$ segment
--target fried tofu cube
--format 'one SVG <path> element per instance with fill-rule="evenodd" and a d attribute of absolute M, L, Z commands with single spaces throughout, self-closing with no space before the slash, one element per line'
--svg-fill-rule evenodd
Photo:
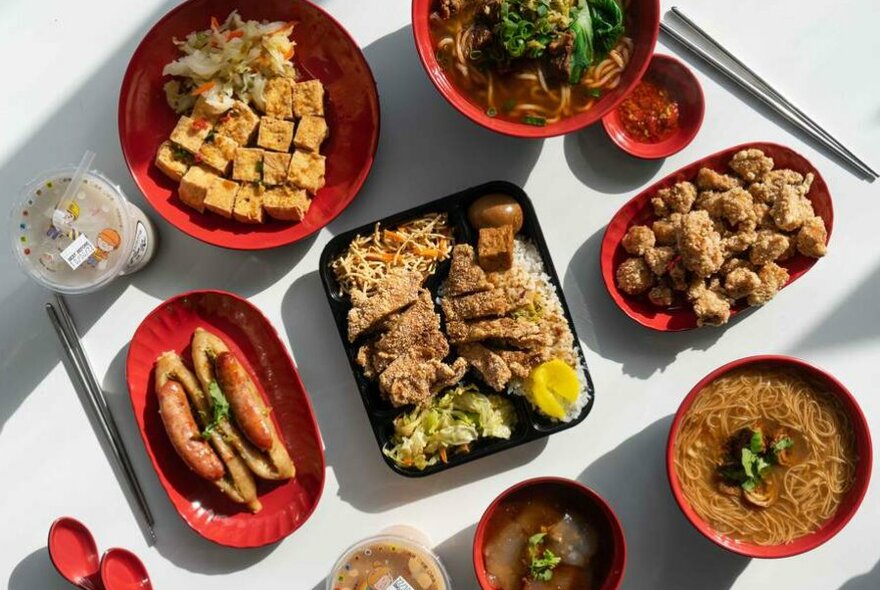
<path fill-rule="evenodd" d="M 207 210 L 227 218 L 231 218 L 234 210 L 237 195 L 241 188 L 240 184 L 234 181 L 222 178 L 217 178 L 211 185 L 204 200 L 204 206 Z"/>
<path fill-rule="evenodd" d="M 296 150 L 292 155 L 288 171 L 288 181 L 300 188 L 307 190 L 309 193 L 314 194 L 325 185 L 325 157 L 318 154 Z"/>
<path fill-rule="evenodd" d="M 258 184 L 246 184 L 241 187 L 235 200 L 233 215 L 234 219 L 243 223 L 263 223 L 264 219 L 262 206 L 264 191 L 263 187 Z"/>
<path fill-rule="evenodd" d="M 293 139 L 294 129 L 294 125 L 292 122 L 267 116 L 261 118 L 258 134 L 257 145 L 262 148 L 282 152 L 287 152 Z"/>
<path fill-rule="evenodd" d="M 299 122 L 294 140 L 294 145 L 298 148 L 307 151 L 318 152 L 322 143 L 329 136 L 329 129 L 324 118 L 316 116 L 304 116 Z"/>
<path fill-rule="evenodd" d="M 287 178 L 287 173 L 291 159 L 291 155 L 287 153 L 273 152 L 265 152 L 263 156 L 263 182 L 268 185 L 277 185 L 284 184 Z"/>
<path fill-rule="evenodd" d="M 238 145 L 235 141 L 228 137 L 221 135 L 215 133 L 209 140 L 204 143 L 197 154 L 197 158 L 204 164 L 219 172 L 221 175 L 225 175 L 237 149 Z"/>
<path fill-rule="evenodd" d="M 215 132 L 233 139 L 238 144 L 243 146 L 247 144 L 256 129 L 260 119 L 246 103 L 236 100 L 229 111 L 219 119 L 219 123 Z"/>
<path fill-rule="evenodd" d="M 173 142 L 192 154 L 196 154 L 199 150 L 212 128 L 210 122 L 205 119 L 193 119 L 187 116 L 182 116 L 172 132 L 170 138 Z"/>
<path fill-rule="evenodd" d="M 178 182 L 183 178 L 193 161 L 192 155 L 181 148 L 173 144 L 170 140 L 166 140 L 160 146 L 157 152 L 155 161 L 156 165 L 164 174 Z"/>
<path fill-rule="evenodd" d="M 262 177 L 264 150 L 257 148 L 240 148 L 235 149 L 232 175 L 235 180 L 255 182 L 261 181 Z"/>
<path fill-rule="evenodd" d="M 193 208 L 200 212 L 204 212 L 205 207 L 204 202 L 209 188 L 215 180 L 219 178 L 216 174 L 205 167 L 199 166 L 193 166 L 186 173 L 181 180 L 178 190 L 178 195 L 182 202 L 188 206 Z"/>
<path fill-rule="evenodd" d="M 273 218 L 286 221 L 301 221 L 309 209 L 311 201 L 306 191 L 287 185 L 270 188 L 264 193 L 262 202 L 265 212 Z"/>
<path fill-rule="evenodd" d="M 324 88 L 322 84 L 319 80 L 311 80 L 294 84 L 293 89 L 293 96 L 292 103 L 294 115 L 299 118 L 310 115 L 313 116 L 324 116 Z"/>
<path fill-rule="evenodd" d="M 488 272 L 508 270 L 512 267 L 514 250 L 514 234 L 513 227 L 509 225 L 481 228 L 479 232 L 477 248 L 479 266 Z"/>
<path fill-rule="evenodd" d="M 207 120 L 213 124 L 215 124 L 218 118 L 231 108 L 232 104 L 232 100 L 228 98 L 218 101 L 210 102 L 207 98 L 205 94 L 201 94 L 197 100 L 192 111 L 192 118 L 197 119 L 203 119 Z"/>
<path fill-rule="evenodd" d="M 272 117 L 280 119 L 289 119 L 293 117 L 292 103 L 293 89 L 294 81 L 288 78 L 277 77 L 269 80 L 266 84 L 263 91 L 265 111 L 266 115 Z"/>

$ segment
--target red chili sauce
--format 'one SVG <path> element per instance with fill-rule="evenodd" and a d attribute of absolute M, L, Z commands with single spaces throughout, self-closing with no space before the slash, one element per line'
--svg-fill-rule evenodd
<path fill-rule="evenodd" d="M 633 138 L 640 141 L 650 143 L 657 143 L 671 136 L 678 127 L 679 123 L 679 107 L 666 90 L 651 82 L 641 81 L 634 90 L 621 104 L 617 109 L 622 127 Z"/>

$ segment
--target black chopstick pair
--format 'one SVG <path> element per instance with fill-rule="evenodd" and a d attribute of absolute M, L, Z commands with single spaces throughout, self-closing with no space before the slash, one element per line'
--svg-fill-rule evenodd
<path fill-rule="evenodd" d="M 46 310 L 55 331 L 82 388 L 86 393 L 106 439 L 110 445 L 117 462 L 122 469 L 131 490 L 134 495 L 147 527 L 151 542 L 155 544 L 156 538 L 154 530 L 155 521 L 128 455 L 105 397 L 83 348 L 78 331 L 64 299 L 62 295 L 55 294 L 55 305 L 46 302 Z"/>
<path fill-rule="evenodd" d="M 793 103 L 782 95 L 753 70 L 719 43 L 677 7 L 672 7 L 671 14 L 733 63 L 742 73 L 737 71 L 697 45 L 682 33 L 664 22 L 659 23 L 662 31 L 737 85 L 777 113 L 787 121 L 805 133 L 871 181 L 880 177 L 871 167 L 859 158 Z"/>

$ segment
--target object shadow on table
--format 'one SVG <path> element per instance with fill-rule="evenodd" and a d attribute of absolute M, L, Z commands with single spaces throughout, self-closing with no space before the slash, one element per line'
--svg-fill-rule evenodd
<path fill-rule="evenodd" d="M 385 216 L 490 180 L 507 180 L 521 186 L 525 183 L 539 156 L 543 142 L 505 136 L 486 129 L 471 121 L 446 102 L 430 81 L 417 56 L 411 26 L 406 26 L 371 43 L 363 50 L 377 83 L 381 101 L 381 131 L 377 153 L 370 177 L 355 200 L 328 228 L 332 235 Z"/>
<path fill-rule="evenodd" d="M 136 473 L 155 519 L 156 540 L 155 547 L 160 554 L 177 566 L 188 571 L 211 575 L 221 575 L 245 569 L 262 560 L 278 547 L 279 543 L 253 549 L 240 549 L 223 547 L 202 538 L 183 521 L 171 503 L 162 487 L 147 455 L 131 405 L 127 385 L 125 368 L 128 349 L 128 344 L 113 357 L 102 384 L 109 405 Z M 141 525 L 137 501 L 128 489 L 123 472 L 116 467 L 112 452 L 102 436 L 98 435 L 108 460 L 113 466 L 119 487 L 123 490 L 133 513 Z M 99 433 L 97 423 L 89 410 L 89 417 L 93 427 Z"/>
<path fill-rule="evenodd" d="M 865 573 L 852 578 L 845 582 L 838 590 L 877 590 L 880 586 L 880 561 L 877 562 L 871 571 Z"/>
<path fill-rule="evenodd" d="M 643 187 L 657 172 L 662 166 L 664 159 L 647 160 L 634 157 L 621 150 L 608 136 L 601 123 L 597 122 L 584 130 L 565 136 L 563 145 L 566 161 L 571 171 L 580 182 L 599 193 L 615 195 L 628 192 L 636 188 Z"/>
<path fill-rule="evenodd" d="M 880 322 L 868 320 L 872 310 L 877 310 L 877 303 L 880 299 L 880 265 L 878 265 L 865 279 L 851 290 L 850 294 L 805 335 L 798 344 L 798 348 L 814 349 L 827 348 L 843 345 L 851 345 L 858 341 L 876 339 L 880 333 Z"/>
<path fill-rule="evenodd" d="M 722 337 L 725 331 L 755 310 L 747 310 L 734 317 L 725 326 L 664 333 L 645 328 L 626 316 L 610 297 L 604 284 L 600 266 L 600 249 L 605 230 L 604 226 L 585 241 L 575 252 L 565 272 L 563 281 L 567 299 L 579 336 L 596 355 L 621 363 L 624 372 L 637 378 L 646 379 L 656 372 L 662 371 L 674 361 L 679 353 L 689 349 L 706 350 Z"/>
<path fill-rule="evenodd" d="M 473 524 L 439 544 L 434 549 L 449 574 L 452 588 L 478 588 L 478 583 L 474 574 L 473 555 L 473 542 L 477 524 Z"/>
<path fill-rule="evenodd" d="M 282 319 L 298 370 L 315 410 L 323 438 L 327 465 L 332 468 L 339 483 L 339 499 L 365 512 L 376 513 L 467 484 L 527 463 L 540 454 L 546 445 L 546 438 L 460 466 L 442 474 L 423 478 L 407 478 L 392 471 L 381 456 L 334 323 L 318 272 L 313 271 L 298 278 L 287 291 L 282 302 Z"/>
<path fill-rule="evenodd" d="M 41 547 L 28 555 L 15 566 L 10 575 L 8 582 L 8 590 L 68 590 L 73 587 L 57 573 L 51 562 L 47 547 Z"/>
<path fill-rule="evenodd" d="M 665 468 L 665 451 L 672 415 L 656 421 L 595 461 L 580 474 L 579 481 L 596 491 L 608 501 L 622 522 L 627 541 L 628 557 L 623 589 L 661 588 L 665 590 L 683 590 L 687 588 L 723 590 L 732 586 L 750 560 L 719 548 L 694 529 L 680 511 L 670 491 Z"/>

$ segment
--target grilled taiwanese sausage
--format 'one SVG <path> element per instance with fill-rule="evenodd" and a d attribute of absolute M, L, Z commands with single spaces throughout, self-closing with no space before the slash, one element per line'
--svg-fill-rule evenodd
<path fill-rule="evenodd" d="M 266 452 L 273 447 L 272 427 L 269 423 L 268 413 L 258 391 L 246 371 L 231 352 L 222 352 L 216 356 L 215 369 L 219 384 L 230 405 L 234 418 L 247 438 L 255 445 Z"/>
<path fill-rule="evenodd" d="M 225 472 L 223 464 L 209 444 L 203 439 L 190 409 L 184 389 L 178 381 L 168 380 L 157 391 L 160 415 L 173 446 L 180 457 L 197 475 L 210 481 L 216 481 L 222 478 Z"/>

